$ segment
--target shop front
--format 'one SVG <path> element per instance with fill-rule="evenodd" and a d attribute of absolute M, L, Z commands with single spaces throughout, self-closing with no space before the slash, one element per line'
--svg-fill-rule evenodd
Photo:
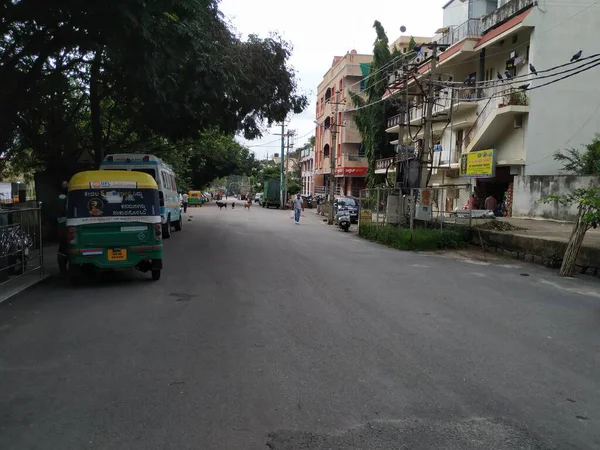
<path fill-rule="evenodd" d="M 337 182 L 337 187 L 336 192 L 341 196 L 348 196 L 359 197 L 361 190 L 366 188 L 366 178 L 368 167 L 336 167 L 335 174 Z"/>
<path fill-rule="evenodd" d="M 512 175 L 510 166 L 498 166 L 496 162 L 496 156 L 497 152 L 494 148 L 493 149 L 477 150 L 461 156 L 460 165 L 460 178 L 470 178 L 474 185 L 474 209 L 488 210 L 492 210 L 496 216 L 511 216 L 512 212 L 513 190 L 514 175 Z"/>

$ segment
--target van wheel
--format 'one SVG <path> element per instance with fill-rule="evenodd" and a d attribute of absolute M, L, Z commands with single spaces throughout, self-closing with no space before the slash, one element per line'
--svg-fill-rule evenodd
<path fill-rule="evenodd" d="M 162 235 L 163 239 L 167 239 L 171 237 L 171 222 L 170 217 L 169 215 L 167 222 L 167 224 L 163 226 L 162 233 Z"/>
<path fill-rule="evenodd" d="M 180 214 L 179 220 L 175 223 L 174 227 L 175 231 L 181 231 L 182 229 L 182 217 Z"/>
<path fill-rule="evenodd" d="M 153 281 L 157 281 L 159 280 L 161 275 L 161 271 L 159 270 L 152 270 L 152 279 Z"/>

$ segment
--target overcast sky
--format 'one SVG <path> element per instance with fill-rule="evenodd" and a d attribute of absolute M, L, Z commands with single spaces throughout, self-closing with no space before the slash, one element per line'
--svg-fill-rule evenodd
<path fill-rule="evenodd" d="M 349 0 L 342 2 L 319 0 L 221 0 L 221 10 L 242 37 L 253 33 L 265 38 L 271 30 L 278 32 L 295 47 L 290 63 L 297 72 L 301 92 L 308 96 L 310 104 L 302 114 L 291 117 L 289 128 L 296 130 L 298 138 L 295 147 L 302 146 L 314 132 L 314 117 L 316 98 L 316 88 L 331 65 L 334 56 L 355 49 L 360 53 L 371 53 L 375 36 L 372 26 L 375 20 L 380 20 L 392 42 L 400 35 L 399 29 L 402 24 L 407 27 L 406 36 L 432 36 L 436 30 L 442 26 L 442 7 L 448 0 Z M 249 142 L 239 139 L 261 158 L 280 151 L 278 137 L 271 134 L 281 132 L 278 128 L 265 133 L 262 139 Z"/>

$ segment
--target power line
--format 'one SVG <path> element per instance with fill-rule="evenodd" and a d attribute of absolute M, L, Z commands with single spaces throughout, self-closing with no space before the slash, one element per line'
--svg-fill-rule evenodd
<path fill-rule="evenodd" d="M 568 73 L 573 72 L 570 76 L 562 77 L 557 80 L 532 87 L 528 87 L 520 90 L 524 91 L 528 91 L 536 89 L 570 77 L 571 75 L 575 75 L 586 71 L 599 65 L 600 57 L 600 53 L 584 59 L 596 57 L 597 59 L 580 64 L 585 60 L 580 60 L 574 63 L 581 63 L 576 67 L 572 68 L 549 75 L 538 77 L 530 75 L 526 75 L 530 77 L 528 80 L 512 81 L 508 80 L 508 83 L 501 84 L 499 83 L 490 83 L 487 88 L 497 86 L 506 88 L 492 95 L 479 97 L 472 97 L 467 99 L 460 97 L 453 97 L 454 100 L 463 101 L 467 100 L 472 101 L 477 101 L 490 99 L 500 97 L 511 91 L 513 85 L 527 81 L 531 81 L 555 77 L 561 75 Z M 385 101 L 392 97 L 387 97 L 376 101 L 347 110 L 345 111 L 350 112 L 363 109 Z M 448 86 L 449 88 L 457 90 L 468 90 L 473 88 L 460 88 Z M 564 67 L 572 64 L 571 63 L 556 66 L 556 68 Z M 583 70 L 577 70 L 587 66 L 591 66 Z M 452 97 L 446 97 L 446 100 L 450 100 Z M 542 71 L 537 72 L 542 74 Z"/>

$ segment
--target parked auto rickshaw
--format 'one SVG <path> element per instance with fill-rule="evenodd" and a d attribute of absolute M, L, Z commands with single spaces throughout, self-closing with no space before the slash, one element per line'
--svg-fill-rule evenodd
<path fill-rule="evenodd" d="M 189 206 L 200 206 L 204 203 L 204 199 L 202 195 L 201 191 L 189 191 L 188 194 L 188 200 Z"/>
<path fill-rule="evenodd" d="M 69 277 L 73 282 L 77 282 L 82 271 L 87 273 L 96 270 L 135 268 L 143 272 L 151 272 L 153 280 L 159 280 L 162 268 L 163 250 L 160 201 L 158 187 L 153 177 L 143 172 L 114 170 L 80 172 L 74 175 L 68 184 L 67 209 L 67 218 Z"/>

